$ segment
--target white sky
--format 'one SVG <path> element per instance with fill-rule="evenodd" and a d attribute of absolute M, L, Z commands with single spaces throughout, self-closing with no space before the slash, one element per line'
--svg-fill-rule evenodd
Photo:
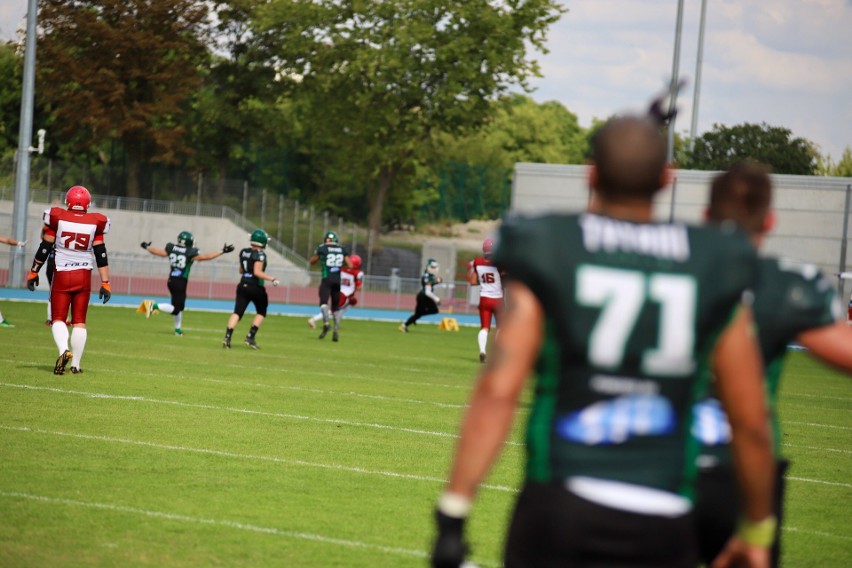
<path fill-rule="evenodd" d="M 783 127 L 817 144 L 823 154 L 830 154 L 836 162 L 846 147 L 852 147 L 852 0 L 708 0 L 697 134 L 710 130 L 715 122 L 729 126 L 748 122 Z M 590 126 L 592 118 L 605 118 L 617 112 L 642 109 L 647 101 L 666 85 L 671 76 L 677 8 L 676 0 L 562 0 L 569 11 L 549 32 L 547 44 L 550 54 L 538 56 L 544 77 L 533 81 L 535 101 L 557 100 L 578 116 L 582 126 Z M 688 132 L 691 120 L 701 0 L 685 0 L 679 74 L 691 81 L 680 98 L 677 132 Z M 24 24 L 27 0 L 0 0 L 0 40 L 12 39 Z"/>

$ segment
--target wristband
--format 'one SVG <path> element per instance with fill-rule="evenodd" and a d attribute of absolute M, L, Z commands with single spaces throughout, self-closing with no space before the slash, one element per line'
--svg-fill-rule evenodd
<path fill-rule="evenodd" d="M 461 519 L 466 518 L 472 507 L 472 503 L 470 499 L 458 494 L 448 492 L 443 494 L 440 498 L 437 506 L 438 510 L 448 516 Z"/>
<path fill-rule="evenodd" d="M 777 524 L 777 520 L 775 516 L 769 516 L 764 519 L 756 522 L 745 519 L 740 520 L 736 533 L 737 537 L 748 545 L 764 548 L 770 547 L 774 543 Z"/>

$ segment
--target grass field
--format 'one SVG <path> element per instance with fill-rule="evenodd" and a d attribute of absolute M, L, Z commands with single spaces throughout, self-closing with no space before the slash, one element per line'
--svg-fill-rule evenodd
<path fill-rule="evenodd" d="M 302 318 L 270 317 L 258 335 L 259 352 L 241 345 L 249 321 L 239 324 L 232 351 L 220 348 L 227 314 L 190 312 L 184 318 L 185 337 L 172 336 L 171 316 L 154 316 L 150 321 L 128 309 L 92 306 L 89 318 L 89 341 L 82 364 L 85 374 L 54 376 L 55 347 L 43 321 L 44 305 L 2 302 L 3 313 L 17 328 L 0 330 L 0 461 L 0 567 L 112 566 L 379 567 L 424 566 L 432 534 L 432 508 L 445 477 L 460 416 L 479 365 L 474 328 L 449 333 L 425 324 L 404 335 L 391 323 L 343 320 L 340 343 L 319 340 Z M 791 355 L 784 383 L 785 452 L 792 461 L 785 533 L 785 567 L 852 567 L 852 440 L 852 382 L 796 353 Z M 469 526 L 474 560 L 483 566 L 499 566 L 502 536 L 522 469 L 521 429 L 517 426 L 502 458 L 480 495 Z"/>

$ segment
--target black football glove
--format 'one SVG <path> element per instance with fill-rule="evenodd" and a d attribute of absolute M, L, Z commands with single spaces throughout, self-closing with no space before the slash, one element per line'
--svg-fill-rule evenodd
<path fill-rule="evenodd" d="M 225 244 L 222 249 L 222 253 L 228 253 L 233 252 L 235 248 L 233 244 Z"/>
<path fill-rule="evenodd" d="M 39 277 L 38 272 L 30 271 L 27 278 L 27 283 L 26 285 L 29 291 L 34 291 L 39 284 Z"/>
<path fill-rule="evenodd" d="M 459 568 L 463 562 L 469 550 L 468 546 L 463 537 L 465 518 L 450 517 L 436 508 L 435 515 L 438 531 L 431 555 L 431 567 L 436 568 Z"/>
<path fill-rule="evenodd" d="M 147 242 L 142 242 L 140 246 L 144 249 L 146 249 L 153 243 L 149 241 Z"/>
<path fill-rule="evenodd" d="M 111 296 L 111 291 L 110 287 L 109 282 L 102 282 L 99 292 L 99 299 L 102 299 L 104 304 L 110 300 Z"/>

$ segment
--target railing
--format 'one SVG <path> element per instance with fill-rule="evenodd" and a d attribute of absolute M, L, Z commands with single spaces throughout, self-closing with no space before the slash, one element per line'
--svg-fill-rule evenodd
<path fill-rule="evenodd" d="M 112 292 L 117 295 L 129 295 L 149 297 L 153 299 L 165 299 L 169 297 L 167 282 L 169 266 L 165 259 L 139 256 L 134 254 L 116 253 L 110 255 L 110 279 Z M 365 276 L 362 289 L 357 295 L 360 307 L 378 309 L 414 311 L 415 296 L 420 289 L 420 279 L 378 276 Z M 230 300 L 234 298 L 238 277 L 237 265 L 234 261 L 216 260 L 194 263 L 191 270 L 187 292 L 190 298 L 205 299 Z M 270 266 L 266 272 L 281 280 L 281 287 L 267 286 L 270 302 L 305 305 L 317 305 L 320 273 L 311 271 L 309 284 L 297 286 L 291 283 L 303 281 L 304 271 Z M 442 299 L 441 312 L 467 314 L 476 312 L 476 306 L 470 303 L 471 286 L 465 281 L 436 285 L 435 293 Z M 9 273 L 6 269 L 10 253 L 8 248 L 0 253 L 0 287 L 8 286 Z M 93 271 L 93 289 L 100 285 L 97 272 Z M 46 278 L 42 278 L 42 285 L 47 286 Z"/>

